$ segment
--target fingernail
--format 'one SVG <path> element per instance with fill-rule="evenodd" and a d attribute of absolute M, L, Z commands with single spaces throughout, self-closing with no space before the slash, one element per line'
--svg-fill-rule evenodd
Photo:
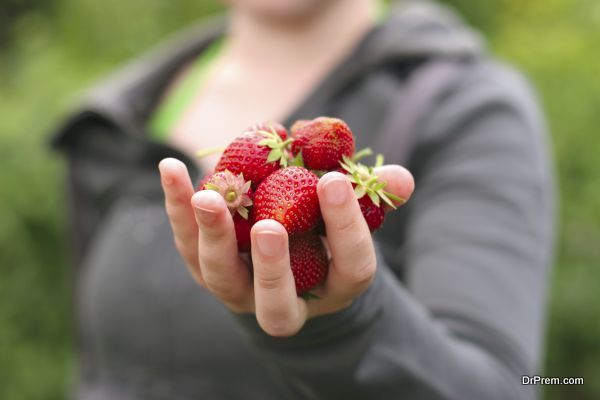
<path fill-rule="evenodd" d="M 216 220 L 218 213 L 212 209 L 204 208 L 200 206 L 195 206 L 195 207 L 199 212 L 199 217 L 202 223 L 207 225 L 212 223 Z"/>
<path fill-rule="evenodd" d="M 173 183 L 173 179 L 169 177 L 168 177 L 164 174 L 161 173 L 161 177 L 163 184 L 167 185 L 171 185 Z"/>
<path fill-rule="evenodd" d="M 325 183 L 324 188 L 325 195 L 327 202 L 333 205 L 339 205 L 343 204 L 346 200 L 348 196 L 348 184 L 344 179 L 337 178 L 329 180 Z"/>
<path fill-rule="evenodd" d="M 280 233 L 272 231 L 265 231 L 259 232 L 256 236 L 256 240 L 258 249 L 261 254 L 266 257 L 275 257 L 281 254 L 283 249 L 284 242 L 283 237 Z"/>

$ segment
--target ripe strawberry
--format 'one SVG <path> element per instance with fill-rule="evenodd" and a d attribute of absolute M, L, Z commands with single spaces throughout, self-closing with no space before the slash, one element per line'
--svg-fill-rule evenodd
<path fill-rule="evenodd" d="M 319 178 L 313 173 L 302 167 L 293 166 L 281 169 L 276 171 L 267 177 L 257 188 L 254 199 L 254 208 L 256 220 L 273 219 L 281 223 L 286 229 L 290 235 L 308 231 L 315 227 L 321 217 L 316 189 Z"/>
<path fill-rule="evenodd" d="M 235 231 L 238 247 L 239 252 L 249 252 L 251 248 L 251 241 L 250 232 L 254 222 L 252 211 L 247 219 L 243 218 L 238 212 L 233 217 Z"/>
<path fill-rule="evenodd" d="M 327 254 L 321 239 L 319 235 L 313 231 L 289 237 L 289 241 L 290 263 L 295 282 L 297 295 L 301 296 L 311 289 L 323 283 L 327 274 L 328 260 Z"/>
<path fill-rule="evenodd" d="M 286 148 L 288 141 L 282 141 L 280 136 L 275 132 L 269 131 L 258 130 L 254 131 L 248 131 L 237 137 L 227 146 L 215 168 L 216 172 L 228 170 L 235 174 L 243 174 L 245 178 L 251 181 L 254 186 L 258 185 L 260 182 L 273 172 L 283 166 L 287 165 L 288 156 Z"/>
<path fill-rule="evenodd" d="M 339 119 L 327 117 L 320 117 L 311 121 L 305 122 L 300 122 L 300 125 L 292 131 L 292 136 L 294 140 L 291 148 L 294 155 L 301 153 L 304 164 L 308 169 L 317 170 L 329 170 L 337 168 L 343 156 L 349 157 L 353 155 L 355 148 L 353 135 L 350 129 L 346 123 Z"/>
<path fill-rule="evenodd" d="M 355 193 L 358 199 L 361 211 L 368 225 L 371 232 L 379 228 L 383 222 L 385 214 L 384 204 L 379 200 L 382 200 L 391 207 L 396 208 L 394 202 L 402 204 L 405 200 L 384 190 L 385 186 L 385 182 L 380 181 L 374 171 L 374 167 L 368 167 L 362 164 L 355 162 L 344 156 L 344 161 L 339 163 L 349 176 L 348 176 L 353 185 Z M 376 165 L 377 166 L 383 165 L 383 158 L 378 155 Z"/>
<path fill-rule="evenodd" d="M 229 210 L 232 214 L 239 251 L 250 251 L 250 230 L 254 222 L 252 213 L 248 209 L 253 203 L 252 199 L 253 195 L 252 190 L 250 186 L 251 182 L 244 180 L 243 174 L 235 175 L 227 170 L 218 172 L 207 175 L 199 184 L 198 190 L 212 190 L 216 191 L 224 198 Z"/>
<path fill-rule="evenodd" d="M 255 123 L 245 130 L 248 131 L 265 131 L 270 132 L 274 131 L 284 142 L 287 138 L 288 134 L 286 128 L 281 124 L 277 122 L 269 121 L 263 121 L 265 122 Z"/>
<path fill-rule="evenodd" d="M 378 205 L 374 204 L 371 199 L 367 196 L 363 196 L 358 200 L 362 214 L 366 221 L 371 232 L 373 232 L 379 228 L 382 224 L 385 216 L 385 212 L 382 204 Z"/>
<path fill-rule="evenodd" d="M 294 135 L 294 133 L 303 126 L 312 121 L 303 119 L 301 120 L 296 120 L 292 125 L 290 129 L 290 132 L 293 137 Z"/>

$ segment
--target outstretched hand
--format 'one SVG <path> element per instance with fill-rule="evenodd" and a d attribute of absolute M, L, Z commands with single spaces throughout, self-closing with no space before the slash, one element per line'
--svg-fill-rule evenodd
<path fill-rule="evenodd" d="M 159 164 L 167 211 L 173 231 L 176 246 L 196 281 L 211 292 L 235 313 L 254 312 L 263 331 L 273 336 L 291 336 L 298 332 L 309 318 L 342 310 L 352 304 L 353 300 L 368 288 L 375 274 L 376 258 L 370 231 L 362 215 L 351 184 L 343 174 L 332 172 L 325 174 L 318 183 L 317 191 L 327 235 L 326 243 L 331 255 L 329 271 L 324 285 L 311 291 L 320 299 L 307 301 L 297 296 L 289 259 L 287 232 L 281 224 L 273 220 L 263 220 L 255 223 L 251 231 L 253 275 L 248 267 L 247 262 L 238 252 L 232 217 L 223 199 L 217 192 L 206 190 L 195 193 L 186 165 L 176 159 L 167 158 Z M 386 165 L 375 170 L 380 179 L 386 183 L 386 190 L 404 199 L 408 199 L 415 188 L 412 176 L 405 168 L 395 165 Z"/>

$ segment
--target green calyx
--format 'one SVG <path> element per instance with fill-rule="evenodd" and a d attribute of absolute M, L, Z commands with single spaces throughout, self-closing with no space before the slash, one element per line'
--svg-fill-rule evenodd
<path fill-rule="evenodd" d="M 307 301 L 314 300 L 318 300 L 322 299 L 318 296 L 308 291 L 299 296 Z"/>
<path fill-rule="evenodd" d="M 301 150 L 295 157 L 291 157 L 290 161 L 289 162 L 289 166 L 297 166 L 302 167 L 306 166 L 304 164 L 303 158 Z"/>
<path fill-rule="evenodd" d="M 385 182 L 380 181 L 378 177 L 374 172 L 374 168 L 379 167 L 383 165 L 383 155 L 376 155 L 376 165 L 371 167 L 358 163 L 345 156 L 340 164 L 343 169 L 348 172 L 350 181 L 355 185 L 355 195 L 359 199 L 367 195 L 375 205 L 380 206 L 381 200 L 393 208 L 397 208 L 394 202 L 404 204 L 405 200 L 391 193 L 384 190 L 385 186 Z"/>
<path fill-rule="evenodd" d="M 271 149 L 266 162 L 273 162 L 278 161 L 282 167 L 287 167 L 291 158 L 290 152 L 288 148 L 294 139 L 290 138 L 284 141 L 277 133 L 272 126 L 270 131 L 264 130 L 259 130 L 256 132 L 266 137 L 257 144 L 268 147 Z"/>
<path fill-rule="evenodd" d="M 361 159 L 372 155 L 372 150 L 369 148 L 365 148 L 357 152 L 352 156 L 351 160 L 355 162 L 359 161 Z"/>

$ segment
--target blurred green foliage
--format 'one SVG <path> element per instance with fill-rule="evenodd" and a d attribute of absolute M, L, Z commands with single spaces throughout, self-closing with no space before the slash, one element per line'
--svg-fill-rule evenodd
<path fill-rule="evenodd" d="M 152 46 L 168 34 L 221 8 L 217 1 L 181 0 L 170 2 L 159 0 L 100 1 L 92 0 L 0 0 L 0 398 L 8 400 L 33 399 L 63 399 L 74 369 L 70 305 L 71 277 L 67 265 L 61 185 L 62 168 L 59 158 L 47 150 L 48 134 L 82 89 L 125 60 Z M 584 376 L 586 385 L 545 387 L 545 398 L 551 400 L 569 398 L 584 400 L 600 398 L 600 352 L 600 186 L 600 158 L 596 155 L 600 140 L 596 134 L 600 101 L 600 58 L 596 54 L 596 46 L 600 41 L 600 3 L 596 0 L 495 0 L 484 2 L 469 0 L 447 0 L 461 10 L 470 22 L 487 33 L 492 51 L 525 71 L 538 89 L 548 115 L 555 149 L 561 199 L 559 209 L 561 221 L 557 250 L 558 260 L 552 288 L 545 376 Z"/>

